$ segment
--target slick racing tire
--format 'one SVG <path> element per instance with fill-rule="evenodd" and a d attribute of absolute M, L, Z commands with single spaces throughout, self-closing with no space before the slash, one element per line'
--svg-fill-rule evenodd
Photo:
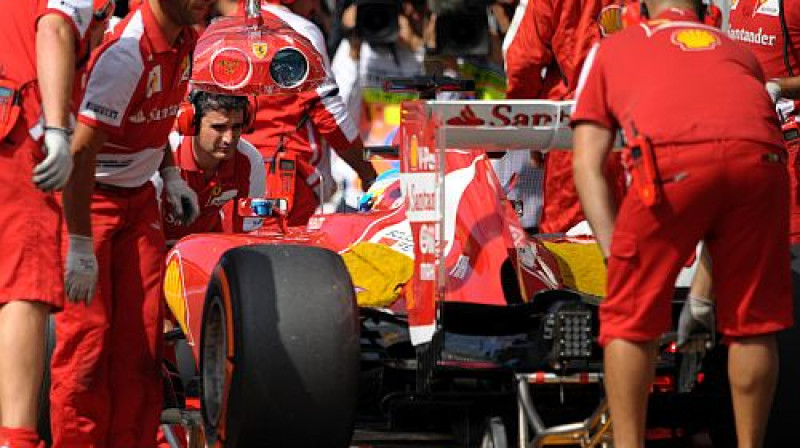
<path fill-rule="evenodd" d="M 242 448 L 265 447 L 347 447 L 352 437 L 359 370 L 359 325 L 353 286 L 342 259 L 335 253 L 321 248 L 289 245 L 260 245 L 232 249 L 222 256 L 209 284 L 203 314 L 200 369 L 201 375 L 201 400 L 205 434 L 209 447 Z"/>

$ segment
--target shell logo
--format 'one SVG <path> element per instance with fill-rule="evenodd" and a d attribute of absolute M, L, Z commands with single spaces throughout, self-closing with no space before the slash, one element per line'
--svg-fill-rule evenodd
<path fill-rule="evenodd" d="M 603 8 L 600 13 L 597 20 L 601 33 L 604 37 L 619 31 L 623 28 L 622 13 L 622 6 L 614 4 Z"/>
<path fill-rule="evenodd" d="M 707 30 L 694 28 L 679 30 L 672 34 L 672 43 L 679 46 L 684 51 L 699 51 L 712 50 L 722 43 L 717 35 Z"/>
<path fill-rule="evenodd" d="M 418 141 L 416 135 L 412 135 L 410 140 L 409 151 L 409 156 L 408 161 L 410 169 L 415 170 L 418 165 Z"/>

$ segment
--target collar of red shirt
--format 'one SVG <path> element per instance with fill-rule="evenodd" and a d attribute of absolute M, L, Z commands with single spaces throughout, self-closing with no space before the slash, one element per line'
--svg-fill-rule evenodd
<path fill-rule="evenodd" d="M 204 170 L 197 165 L 193 150 L 194 138 L 189 136 L 183 136 L 178 150 L 176 164 L 184 171 L 202 173 Z M 235 166 L 235 156 L 230 159 L 221 161 L 215 173 L 215 177 L 226 178 L 233 176 Z"/>
<path fill-rule="evenodd" d="M 189 27 L 183 26 L 181 31 L 174 45 L 167 40 L 161 27 L 157 21 L 150 6 L 149 2 L 145 1 L 140 8 L 142 15 L 146 39 L 149 45 L 151 51 L 155 54 L 163 53 L 171 51 L 175 48 L 179 47 L 180 43 L 188 39 Z"/>
<path fill-rule="evenodd" d="M 699 22 L 699 20 L 696 12 L 688 9 L 676 8 L 668 8 L 660 13 L 655 19 L 661 21 L 680 21 Z"/>

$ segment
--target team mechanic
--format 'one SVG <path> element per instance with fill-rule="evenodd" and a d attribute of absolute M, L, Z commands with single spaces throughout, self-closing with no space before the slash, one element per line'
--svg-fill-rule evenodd
<path fill-rule="evenodd" d="M 617 31 L 621 28 L 621 7 L 616 0 L 530 0 L 520 2 L 504 42 L 503 48 L 507 81 L 507 97 L 513 99 L 539 99 L 562 100 L 572 97 L 582 65 L 591 46 L 601 37 Z M 546 155 L 544 161 L 543 207 L 538 229 L 543 233 L 553 233 L 564 232 L 585 219 L 579 203 L 572 176 L 572 153 L 557 150 Z M 608 179 L 614 179 L 614 190 L 616 198 L 621 198 L 624 193 L 625 181 L 621 164 L 615 155 L 609 161 L 607 168 Z"/>
<path fill-rule="evenodd" d="M 339 94 L 339 89 L 331 72 L 324 38 L 320 30 L 309 20 L 319 8 L 319 0 L 284 0 L 279 4 L 262 3 L 262 14 L 283 20 L 297 32 L 309 40 L 322 57 L 325 73 L 325 81 L 315 89 L 295 94 L 259 97 L 254 132 L 248 139 L 262 154 L 268 162 L 281 150 L 292 152 L 297 156 L 297 173 L 294 190 L 294 205 L 289 215 L 288 225 L 304 225 L 321 202 L 326 201 L 335 190 L 336 186 L 330 172 L 330 144 L 347 164 L 351 166 L 359 177 L 364 191 L 373 183 L 377 174 L 371 164 L 362 158 L 363 143 L 356 126 Z"/>
<path fill-rule="evenodd" d="M 790 122 L 796 122 L 800 96 L 800 59 L 795 44 L 800 42 L 800 5 L 794 2 L 785 3 L 781 0 L 737 0 L 731 6 L 729 36 L 751 50 L 759 61 L 767 79 L 767 88 L 777 105 L 780 116 Z M 780 365 L 776 395 L 770 418 L 766 441 L 767 446 L 783 446 L 795 438 L 793 425 L 800 417 L 800 380 L 800 329 L 794 327 L 778 334 L 778 343 L 780 354 Z M 798 201 L 798 149 L 800 145 L 800 138 L 794 138 L 786 142 L 790 183 L 790 233 L 795 320 L 800 309 L 797 305 L 800 300 L 800 205 Z M 683 310 L 678 332 L 683 338 L 694 330 L 703 330 L 713 327 L 713 298 L 711 294 L 711 281 L 709 273 L 703 269 L 694 279 L 690 296 Z"/>
<path fill-rule="evenodd" d="M 57 319 L 57 341 L 52 361 L 51 411 L 54 447 L 154 447 L 163 399 L 160 378 L 163 317 L 160 286 L 165 244 L 154 186 L 149 181 L 160 165 L 168 200 L 178 216 L 190 222 L 197 209 L 196 196 L 173 168 L 172 151 L 165 151 L 168 136 L 188 85 L 191 72 L 191 53 L 198 37 L 191 26 L 204 18 L 211 0 L 148 0 L 119 23 L 92 56 L 72 146 L 75 162 L 73 175 L 64 192 L 64 206 L 70 242 L 69 255 L 82 261 L 67 275 L 66 288 L 70 298 L 91 301 L 86 310 L 69 304 Z"/>
<path fill-rule="evenodd" d="M 0 181 L 7 186 L 0 194 L 3 210 L 0 216 L 0 238 L 4 253 L 0 261 L 0 356 L 3 366 L 0 376 L 0 446 L 11 448 L 34 448 L 40 442 L 35 429 L 44 354 L 45 325 L 49 312 L 64 306 L 63 267 L 60 248 L 62 214 L 60 204 L 51 192 L 61 189 L 69 178 L 73 164 L 70 152 L 71 124 L 70 120 L 71 98 L 78 89 L 76 70 L 83 66 L 93 45 L 99 41 L 114 7 L 113 0 L 96 1 L 88 0 L 1 0 L 0 45 L 4 50 L 0 60 L 0 155 Z"/>
<path fill-rule="evenodd" d="M 222 207 L 231 200 L 236 204 L 240 198 L 263 198 L 265 194 L 266 173 L 263 158 L 256 148 L 240 137 L 252 118 L 252 108 L 247 97 L 216 94 L 195 90 L 181 109 L 178 120 L 178 131 L 170 134 L 170 143 L 177 168 L 185 181 L 197 194 L 200 210 L 197 219 L 188 226 L 166 208 L 162 209 L 164 229 L 168 246 L 185 236 L 194 233 L 223 231 Z M 243 218 L 234 212 L 232 219 L 234 232 L 246 232 L 254 230 L 260 226 L 262 220 L 253 218 Z M 157 185 L 164 184 L 159 178 Z"/>
<path fill-rule="evenodd" d="M 645 0 L 645 4 L 656 20 L 626 29 L 602 42 L 589 56 L 581 79 L 573 121 L 575 128 L 575 180 L 581 203 L 608 262 L 608 294 L 600 309 L 600 342 L 605 348 L 605 385 L 614 425 L 614 441 L 617 448 L 643 447 L 648 392 L 653 379 L 657 337 L 669 329 L 675 277 L 699 240 L 704 240 L 712 257 L 717 296 L 719 328 L 729 343 L 729 372 L 739 448 L 761 446 L 775 384 L 778 357 L 774 333 L 792 325 L 788 243 L 789 182 L 782 136 L 757 58 L 715 28 L 698 23 L 693 0 Z M 630 145 L 627 151 L 633 180 L 617 216 L 602 172 L 616 133 L 621 127 Z"/>

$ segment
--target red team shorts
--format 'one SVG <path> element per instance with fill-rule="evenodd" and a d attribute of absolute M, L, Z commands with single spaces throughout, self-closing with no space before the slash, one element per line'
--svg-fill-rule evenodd
<path fill-rule="evenodd" d="M 792 325 L 792 297 L 789 254 L 789 184 L 785 153 L 782 149 L 748 141 L 718 141 L 705 143 L 657 147 L 656 153 L 664 191 L 661 203 L 652 207 L 643 206 L 635 190 L 631 189 L 622 202 L 615 226 L 608 263 L 608 294 L 600 309 L 600 344 L 605 345 L 615 338 L 642 342 L 655 339 L 670 328 L 675 278 L 701 239 L 707 244 L 713 261 L 712 273 L 717 304 L 718 330 L 730 338 L 751 336 L 782 330 Z"/>
<path fill-rule="evenodd" d="M 42 192 L 32 183 L 32 168 L 43 159 L 40 143 L 30 139 L 24 120 L 20 119 L 12 133 L 0 145 L 0 200 L 0 244 L 2 251 L 0 258 L 0 305 L 16 300 L 25 300 L 41 302 L 60 309 L 64 305 L 63 266 L 60 249 L 62 222 L 62 209 L 54 194 Z"/>

